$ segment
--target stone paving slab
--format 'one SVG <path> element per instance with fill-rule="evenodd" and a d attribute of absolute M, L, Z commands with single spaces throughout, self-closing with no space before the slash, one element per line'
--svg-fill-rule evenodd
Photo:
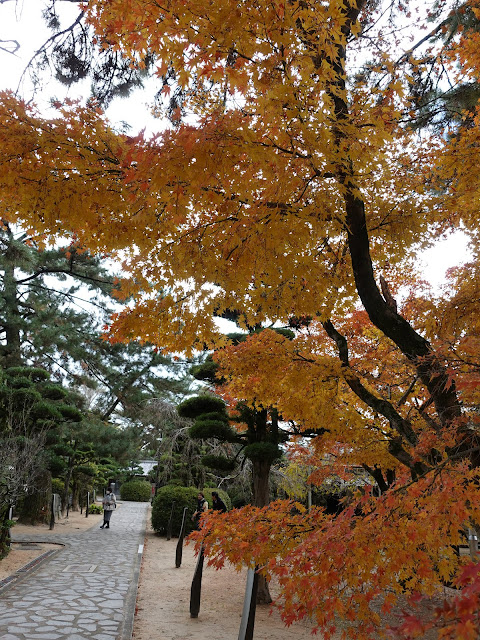
<path fill-rule="evenodd" d="M 49 541 L 65 545 L 62 550 L 53 554 L 22 577 L 9 585 L 0 594 L 0 640 L 131 640 L 141 557 L 145 535 L 148 503 L 120 502 L 112 516 L 110 528 L 101 530 L 96 523 L 92 528 L 75 534 L 49 536 Z M 14 536 L 15 541 L 27 540 L 27 536 Z M 42 541 L 34 536 L 28 536 L 28 541 Z"/>

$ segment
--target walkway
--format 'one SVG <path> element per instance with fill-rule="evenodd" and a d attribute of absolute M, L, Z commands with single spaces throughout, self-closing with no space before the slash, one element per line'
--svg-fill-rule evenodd
<path fill-rule="evenodd" d="M 0 639 L 5 640 L 131 640 L 141 556 L 145 533 L 148 503 L 122 502 L 113 514 L 110 529 L 100 530 L 97 524 L 91 528 L 77 534 L 48 536 L 48 542 L 60 542 L 67 546 L 40 564 L 39 568 L 14 583 L 0 593 Z M 23 540 L 26 536 L 15 536 L 15 540 Z"/>

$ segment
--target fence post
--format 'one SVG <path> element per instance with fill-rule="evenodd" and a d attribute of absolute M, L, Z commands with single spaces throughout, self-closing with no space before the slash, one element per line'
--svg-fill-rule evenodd
<path fill-rule="evenodd" d="M 183 544 L 185 532 L 186 522 L 186 514 L 188 507 L 184 507 L 181 526 L 178 543 L 177 542 L 176 552 L 175 565 L 177 569 L 181 566 L 183 551 Z"/>
<path fill-rule="evenodd" d="M 171 511 L 168 523 L 167 525 L 166 536 L 167 541 L 171 539 L 172 535 L 173 519 L 174 510 L 175 502 L 174 500 L 172 503 Z"/>
<path fill-rule="evenodd" d="M 253 636 L 256 608 L 256 600 L 258 588 L 258 578 L 257 567 L 254 569 L 248 569 L 244 603 L 240 627 L 239 631 L 238 640 L 253 640 Z"/>
<path fill-rule="evenodd" d="M 203 544 L 202 544 L 198 558 L 191 586 L 190 609 L 190 614 L 191 618 L 197 618 L 200 608 L 201 588 L 204 559 L 204 553 Z"/>

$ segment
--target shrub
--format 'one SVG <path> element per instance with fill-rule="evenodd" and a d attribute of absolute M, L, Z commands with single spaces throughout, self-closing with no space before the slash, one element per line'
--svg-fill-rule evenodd
<path fill-rule="evenodd" d="M 178 536 L 180 532 L 182 517 L 184 508 L 187 507 L 186 528 L 186 534 L 190 533 L 194 528 L 194 524 L 191 520 L 191 516 L 196 509 L 198 489 L 191 487 L 184 487 L 171 485 L 167 485 L 159 488 L 153 502 L 152 511 L 152 526 L 155 532 L 161 534 L 166 534 L 168 522 L 170 517 L 173 502 L 175 502 L 173 516 L 172 535 Z"/>
<path fill-rule="evenodd" d="M 211 454 L 207 454 L 201 458 L 202 464 L 207 467 L 216 471 L 225 472 L 230 472 L 234 470 L 237 464 L 237 463 L 234 459 L 230 459 L 225 456 Z"/>
<path fill-rule="evenodd" d="M 244 455 L 251 460 L 267 460 L 271 462 L 282 457 L 282 453 L 277 444 L 269 442 L 256 442 L 246 446 L 244 450 Z"/>
<path fill-rule="evenodd" d="M 89 505 L 89 513 L 92 514 L 101 514 L 103 513 L 103 509 L 101 505 L 94 503 L 93 503 Z"/>
<path fill-rule="evenodd" d="M 193 487 L 182 487 L 171 485 L 167 485 L 158 489 L 157 494 L 153 502 L 152 513 L 152 526 L 155 532 L 164 535 L 166 531 L 171 512 L 173 502 L 175 502 L 172 524 L 172 535 L 178 536 L 180 532 L 183 509 L 187 506 L 186 528 L 185 530 L 187 535 L 194 530 L 195 526 L 190 517 L 196 509 L 197 501 L 197 497 L 199 490 Z M 227 493 L 223 490 L 212 488 L 206 488 L 200 490 L 204 494 L 210 509 L 212 506 L 212 497 L 211 492 L 216 491 L 229 510 L 231 507 L 231 501 Z"/>
<path fill-rule="evenodd" d="M 124 500 L 143 502 L 148 502 L 151 497 L 151 484 L 143 480 L 132 480 L 123 484 L 120 488 L 120 497 Z"/>
<path fill-rule="evenodd" d="M 63 480 L 59 478 L 52 478 L 52 493 L 56 493 L 62 495 L 63 495 L 65 488 L 65 484 Z"/>

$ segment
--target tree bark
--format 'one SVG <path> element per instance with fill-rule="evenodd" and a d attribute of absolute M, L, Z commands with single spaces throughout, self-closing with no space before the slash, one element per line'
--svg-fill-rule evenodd
<path fill-rule="evenodd" d="M 269 477 L 271 466 L 271 462 L 263 460 L 252 460 L 253 470 L 253 501 L 255 506 L 259 507 L 263 507 L 269 504 L 270 500 L 269 485 Z M 270 604 L 272 600 L 269 590 L 267 579 L 261 573 L 258 577 L 258 587 L 256 599 L 257 604 Z"/>
<path fill-rule="evenodd" d="M 15 265 L 13 253 L 8 247 L 5 256 L 5 269 L 3 277 L 3 296 L 5 304 L 5 338 L 6 342 L 2 349 L 4 356 L 4 367 L 18 366 L 22 364 L 21 353 L 21 345 L 20 330 L 21 318 L 18 303 L 17 283 L 15 277 Z"/>

